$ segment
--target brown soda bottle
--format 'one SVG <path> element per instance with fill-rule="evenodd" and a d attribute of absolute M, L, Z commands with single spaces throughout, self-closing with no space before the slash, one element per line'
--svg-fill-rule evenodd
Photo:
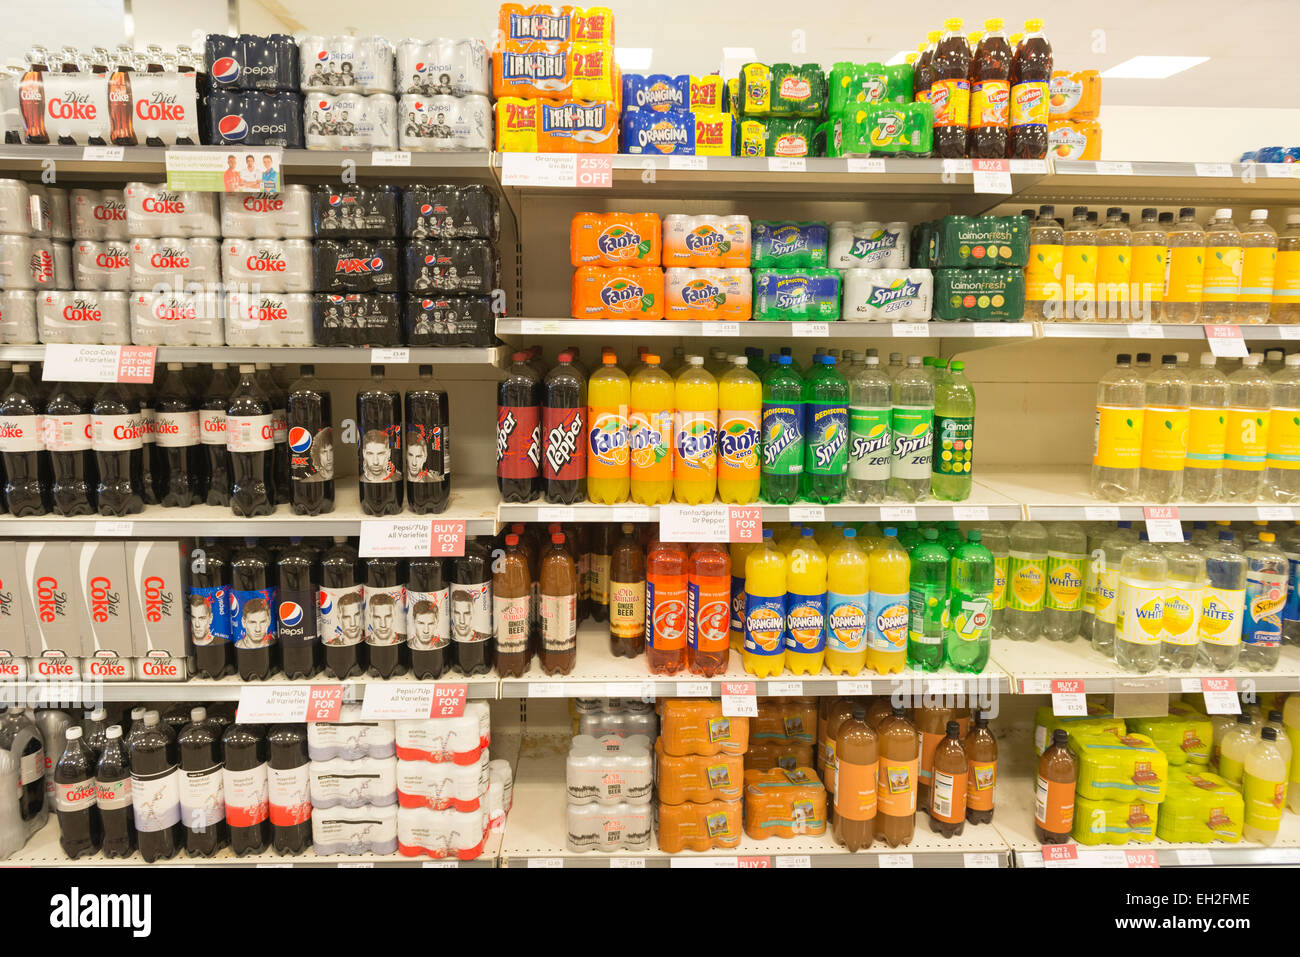
<path fill-rule="evenodd" d="M 539 530 L 536 526 L 528 527 L 521 523 L 513 523 L 510 530 L 519 537 L 521 545 L 524 549 L 531 577 L 530 592 L 529 650 L 530 658 L 540 653 L 540 584 L 539 580 L 540 560 Z"/>
<path fill-rule="evenodd" d="M 882 721 L 877 731 L 880 757 L 877 794 L 877 812 L 875 822 L 875 836 L 885 841 L 891 848 L 909 844 L 914 834 L 917 803 L 917 782 L 919 767 L 919 736 L 902 707 L 894 707 L 891 714 Z"/>
<path fill-rule="evenodd" d="M 645 593 L 646 581 L 645 558 L 633 524 L 624 524 L 621 528 L 621 536 L 614 545 L 610 561 L 609 580 L 609 624 L 611 653 L 616 657 L 634 658 L 644 653 L 646 612 Z"/>
<path fill-rule="evenodd" d="M 576 661 L 576 649 L 578 582 L 577 569 L 572 557 L 566 548 L 564 533 L 556 532 L 551 535 L 551 545 L 542 553 L 540 571 L 540 586 L 542 638 L 539 662 L 546 675 L 571 673 Z"/>
<path fill-rule="evenodd" d="M 1075 787 L 1077 775 L 1077 762 L 1068 748 L 1068 731 L 1058 729 L 1053 732 L 1052 744 L 1040 756 L 1036 779 L 1035 832 L 1040 844 L 1062 844 L 1070 841 L 1075 807 Z"/>
<path fill-rule="evenodd" d="M 926 43 L 920 45 L 920 54 L 914 66 L 913 75 L 913 101 L 918 102 L 929 102 L 930 96 L 930 90 L 934 77 L 932 62 L 934 50 L 940 37 L 939 31 L 929 31 L 926 37 Z"/>
<path fill-rule="evenodd" d="M 877 806 L 877 792 L 879 753 L 877 736 L 866 722 L 866 707 L 860 704 L 853 704 L 849 718 L 842 723 L 834 743 L 837 764 L 832 823 L 834 840 L 852 852 L 868 848 L 873 844 Z"/>
<path fill-rule="evenodd" d="M 859 702 L 852 698 L 840 698 L 833 701 L 829 708 L 824 728 L 825 734 L 821 749 L 822 779 L 829 796 L 833 796 L 836 790 L 837 755 L 836 751 L 839 732 L 844 722 L 848 719 Z"/>
<path fill-rule="evenodd" d="M 690 672 L 707 678 L 725 674 L 729 663 L 730 647 L 729 637 L 731 568 L 730 555 L 726 547 L 718 543 L 703 543 L 691 547 L 688 568 L 687 623 L 688 633 L 688 667 Z"/>
<path fill-rule="evenodd" d="M 878 697 L 868 706 L 867 723 L 878 733 L 881 722 L 892 714 L 893 709 L 888 697 Z"/>
<path fill-rule="evenodd" d="M 998 748 L 996 740 L 988 727 L 988 717 L 981 712 L 975 716 L 972 726 L 964 741 L 969 768 L 966 820 L 973 824 L 991 823 L 993 819 L 997 766 Z"/>
<path fill-rule="evenodd" d="M 929 808 L 931 830 L 946 838 L 958 837 L 964 830 L 966 816 L 969 772 L 969 765 L 961 738 L 961 728 L 956 720 L 947 723 L 945 736 L 936 748 L 933 756 Z"/>
<path fill-rule="evenodd" d="M 934 109 L 933 134 L 933 155 L 942 158 L 963 158 L 967 156 L 967 138 L 970 115 L 970 50 L 962 30 L 963 21 L 959 18 L 950 18 L 944 22 L 944 33 L 937 45 L 931 62 L 934 76 L 930 90 L 930 101 Z"/>
<path fill-rule="evenodd" d="M 935 750 L 946 734 L 946 724 L 956 717 L 954 709 L 941 707 L 916 707 L 913 713 L 913 719 L 920 737 L 920 762 L 918 778 L 918 805 L 921 810 L 929 813 L 932 776 L 932 761 Z"/>
<path fill-rule="evenodd" d="M 614 535 L 614 525 L 601 523 L 588 533 L 589 547 L 587 570 L 590 612 L 593 619 L 599 622 L 608 622 L 610 603 L 610 569 Z"/>
<path fill-rule="evenodd" d="M 494 623 L 496 642 L 493 661 L 499 677 L 522 677 L 530 663 L 529 635 L 532 608 L 531 593 L 532 581 L 526 552 L 517 534 L 511 533 L 505 536 L 505 550 L 494 563 L 493 583 Z"/>
<path fill-rule="evenodd" d="M 1051 47 L 1043 31 L 1043 21 L 1038 18 L 1025 21 L 1026 33 L 1012 60 L 1009 126 L 1009 157 L 1023 159 L 1040 159 L 1046 157 L 1048 142 L 1049 96 L 1049 83 L 1053 67 L 1053 59 Z"/>
<path fill-rule="evenodd" d="M 974 158 L 1001 158 L 1007 156 L 1010 94 L 1010 70 L 1012 51 L 1003 32 L 1003 21 L 999 18 L 991 18 L 985 21 L 986 32 L 975 52 L 970 74 L 971 86 L 970 129 L 968 139 L 970 156 Z"/>

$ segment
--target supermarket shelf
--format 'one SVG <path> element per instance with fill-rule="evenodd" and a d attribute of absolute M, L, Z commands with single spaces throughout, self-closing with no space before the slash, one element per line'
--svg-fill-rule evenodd
<path fill-rule="evenodd" d="M 1041 322 L 1034 324 L 1041 329 L 1041 337 L 1049 339 L 1066 339 L 1085 338 L 1149 340 L 1205 341 L 1205 326 L 1196 324 L 1150 323 Z M 1282 324 L 1262 325 L 1246 324 L 1238 326 L 1245 339 L 1255 341 L 1283 341 L 1300 338 L 1300 324 Z"/>
<path fill-rule="evenodd" d="M 1085 693 L 1141 692 L 1172 693 L 1200 691 L 1202 678 L 1234 678 L 1238 689 L 1251 688 L 1254 692 L 1300 691 L 1300 648 L 1288 645 L 1283 647 L 1277 668 L 1270 671 L 1251 671 L 1241 666 L 1225 672 L 1198 666 L 1172 672 L 1162 670 L 1143 675 L 1122 671 L 1114 661 L 1097 652 L 1085 641 L 1057 642 L 1041 638 L 1036 641 L 1026 642 L 998 639 L 993 644 L 992 659 L 996 666 L 1010 676 L 1013 692 L 1023 694 L 1049 694 L 1051 679 L 1082 679 Z"/>
<path fill-rule="evenodd" d="M 19 518 L 8 515 L 0 516 L 0 537 L 28 538 L 58 536 L 79 536 L 138 538 L 158 537 L 325 536 L 337 535 L 357 536 L 363 521 L 380 520 L 362 513 L 355 481 L 345 479 L 336 485 L 336 506 L 333 512 L 317 517 L 294 515 L 288 505 L 278 506 L 273 515 L 254 518 L 234 518 L 229 508 L 203 505 L 180 508 L 147 507 L 139 514 L 121 519 L 109 519 L 98 516 L 68 518 L 53 515 Z M 497 527 L 495 512 L 498 493 L 494 485 L 462 480 L 467 487 L 453 491 L 448 509 L 439 515 L 419 516 L 408 512 L 394 516 L 387 516 L 387 520 L 465 520 L 467 534 L 495 534 Z"/>
<path fill-rule="evenodd" d="M 833 321 L 827 323 L 827 336 L 809 336 L 817 323 L 784 321 L 705 322 L 681 320 L 650 322 L 634 320 L 582 320 L 561 318 L 557 319 L 498 319 L 496 325 L 497 336 L 534 335 L 625 337 L 646 340 L 657 338 L 763 339 L 786 338 L 878 339 L 883 338 L 1030 338 L 1036 335 L 1035 324 L 1011 322 L 927 322 L 910 323 Z"/>
<path fill-rule="evenodd" d="M 401 347 L 393 349 L 373 349 L 369 347 L 294 347 L 165 346 L 157 348 L 156 363 L 183 362 L 206 364 L 220 362 L 231 364 L 269 361 L 275 364 L 366 364 L 381 362 L 387 365 L 409 364 L 458 365 L 482 365 L 505 368 L 509 349 L 505 346 L 478 348 L 443 348 Z M 46 346 L 39 345 L 0 345 L 0 360 L 31 362 L 44 360 Z"/>
<path fill-rule="evenodd" d="M 1172 203 L 1183 205 L 1294 204 L 1300 197 L 1300 178 L 1284 164 L 1237 164 L 1174 162 L 1057 161 L 1053 162 L 1051 175 L 1038 179 L 1016 195 L 1016 201 L 1094 202 L 1098 201 Z"/>
<path fill-rule="evenodd" d="M 607 624 L 589 621 L 579 627 L 577 662 L 574 672 L 568 675 L 545 675 L 536 660 L 522 678 L 502 678 L 500 693 L 503 698 L 528 698 L 590 696 L 631 697 L 720 696 L 724 682 L 754 681 L 758 696 L 784 696 L 850 694 L 964 695 L 975 702 L 1012 690 L 1008 674 L 991 667 L 979 675 L 961 674 L 949 669 L 929 673 L 910 669 L 888 677 L 866 673 L 850 678 L 837 678 L 824 669 L 815 676 L 786 674 L 776 678 L 758 680 L 745 672 L 739 655 L 732 652 L 726 674 L 713 678 L 703 678 L 684 671 L 674 675 L 649 674 L 645 658 L 615 657 L 610 650 Z"/>
<path fill-rule="evenodd" d="M 911 845 L 894 849 L 879 845 L 853 854 L 835 844 L 830 834 L 783 839 L 754 840 L 744 835 L 737 847 L 703 852 L 685 851 L 672 855 L 657 849 L 609 854 L 596 851 L 574 854 L 566 848 L 565 756 L 569 742 L 568 737 L 530 737 L 525 740 L 515 776 L 512 809 L 501 850 L 502 864 L 508 867 L 857 867 L 1009 867 L 1009 848 L 992 826 L 967 826 L 963 835 L 947 841 L 930 831 L 925 815 L 918 815 L 916 835 Z"/>

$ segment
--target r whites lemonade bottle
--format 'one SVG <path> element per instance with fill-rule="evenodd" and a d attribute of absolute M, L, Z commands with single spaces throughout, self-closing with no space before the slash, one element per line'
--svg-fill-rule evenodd
<path fill-rule="evenodd" d="M 589 499 L 594 503 L 608 505 L 626 502 L 629 491 L 628 415 L 630 396 L 629 377 L 617 366 L 617 356 L 606 352 L 602 357 L 602 367 L 590 377 L 588 385 L 588 441 L 587 490 Z"/>
<path fill-rule="evenodd" d="M 815 675 L 821 672 L 826 642 L 827 558 L 815 540 L 812 527 L 804 527 L 799 541 L 791 549 L 787 556 L 786 633 L 786 664 L 792 673 Z"/>
<path fill-rule="evenodd" d="M 833 675 L 857 675 L 866 664 L 869 638 L 869 558 L 857 542 L 855 528 L 844 528 L 842 541 L 830 553 L 827 559 L 827 608 L 825 665 Z"/>
<path fill-rule="evenodd" d="M 762 545 L 753 549 L 745 560 L 745 600 L 743 662 L 745 671 L 760 678 L 780 675 L 784 669 L 786 610 L 786 558 L 774 545 L 772 529 L 764 528 Z"/>
<path fill-rule="evenodd" d="M 762 401 L 762 386 L 757 376 L 748 370 L 746 356 L 732 357 L 732 368 L 721 377 L 718 386 L 718 497 L 726 504 L 747 504 L 757 501 L 760 487 L 760 420 Z"/>
<path fill-rule="evenodd" d="M 688 364 L 675 383 L 674 395 L 676 414 L 673 470 L 675 497 L 678 502 L 692 505 L 712 503 L 715 497 L 717 473 L 716 441 L 718 400 L 718 386 L 713 376 L 704 370 L 702 356 L 688 356 Z"/>
<path fill-rule="evenodd" d="M 674 391 L 674 380 L 659 366 L 660 356 L 648 352 L 643 358 L 644 364 L 631 378 L 628 423 L 630 458 L 630 489 L 632 500 L 638 504 L 648 506 L 668 503 L 672 500 L 673 488 L 672 456 Z"/>

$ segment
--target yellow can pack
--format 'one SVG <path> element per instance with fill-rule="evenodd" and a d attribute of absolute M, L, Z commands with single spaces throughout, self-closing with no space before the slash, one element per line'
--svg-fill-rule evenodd
<path fill-rule="evenodd" d="M 1146 735 L 1164 752 L 1171 767 L 1176 767 L 1186 764 L 1209 765 L 1213 734 L 1213 728 L 1209 717 L 1184 704 L 1171 702 L 1168 715 L 1160 718 L 1127 719 L 1128 731 Z"/>
<path fill-rule="evenodd" d="M 1122 844 L 1130 842 L 1151 842 L 1156 836 L 1160 805 L 1135 799 L 1130 801 L 1095 800 L 1079 796 L 1076 800 L 1072 832 L 1074 839 L 1081 845 Z"/>
<path fill-rule="evenodd" d="M 738 156 L 760 157 L 765 155 L 768 130 L 768 123 L 766 119 L 745 118 L 740 121 L 737 151 Z"/>
<path fill-rule="evenodd" d="M 1072 735 L 1082 731 L 1107 731 L 1117 735 L 1123 734 L 1126 729 L 1123 719 L 1116 719 L 1108 708 L 1089 700 L 1087 704 L 1087 715 L 1082 717 L 1061 717 L 1054 715 L 1051 705 L 1040 706 L 1036 711 L 1034 734 L 1035 754 L 1040 756 L 1051 742 L 1053 732 L 1058 729 L 1064 729 Z"/>
<path fill-rule="evenodd" d="M 689 108 L 697 118 L 704 116 L 715 117 L 723 114 L 724 88 L 722 77 L 718 74 L 710 74 L 700 77 L 690 76 L 690 89 Z"/>
<path fill-rule="evenodd" d="M 1168 759 L 1149 737 L 1134 733 L 1115 734 L 1108 731 L 1087 731 L 1076 733 L 1071 731 L 1068 746 L 1078 761 L 1076 793 L 1079 797 L 1095 800 L 1113 800 L 1127 803 L 1136 800 L 1157 803 L 1163 800 L 1168 777 Z"/>
<path fill-rule="evenodd" d="M 731 156 L 732 152 L 733 119 L 729 114 L 719 113 L 711 115 L 694 114 L 695 134 L 695 154 L 707 156 Z"/>
<path fill-rule="evenodd" d="M 771 104 L 771 71 L 768 65 L 761 63 L 746 63 L 741 67 L 740 84 L 740 115 L 747 117 L 760 117 L 769 115 Z"/>
<path fill-rule="evenodd" d="M 506 97 L 497 100 L 495 105 L 496 117 L 496 150 L 503 152 L 537 152 L 537 117 L 540 101 L 530 98 Z"/>
<path fill-rule="evenodd" d="M 1205 843 L 1216 841 L 1234 843 L 1241 840 L 1244 815 L 1244 800 L 1242 794 L 1221 777 L 1204 769 L 1186 766 L 1170 771 L 1165 800 L 1161 806 L 1156 835 L 1165 841 Z"/>

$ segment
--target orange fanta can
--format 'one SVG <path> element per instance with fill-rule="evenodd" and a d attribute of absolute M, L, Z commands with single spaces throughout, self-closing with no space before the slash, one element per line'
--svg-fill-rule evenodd
<path fill-rule="evenodd" d="M 576 267 L 589 264 L 607 266 L 627 265 L 642 266 L 659 266 L 661 261 L 661 222 L 657 213 L 606 213 L 583 212 L 575 215 L 571 224 L 571 264 Z"/>
<path fill-rule="evenodd" d="M 669 319 L 703 321 L 717 321 L 725 296 L 721 269 L 702 269 L 670 268 L 665 271 L 665 316 Z"/>
<path fill-rule="evenodd" d="M 589 265 L 580 267 L 574 272 L 572 295 L 572 316 L 581 319 L 662 319 L 664 315 L 664 274 L 658 267 L 636 267 L 630 266 L 604 267 Z"/>

